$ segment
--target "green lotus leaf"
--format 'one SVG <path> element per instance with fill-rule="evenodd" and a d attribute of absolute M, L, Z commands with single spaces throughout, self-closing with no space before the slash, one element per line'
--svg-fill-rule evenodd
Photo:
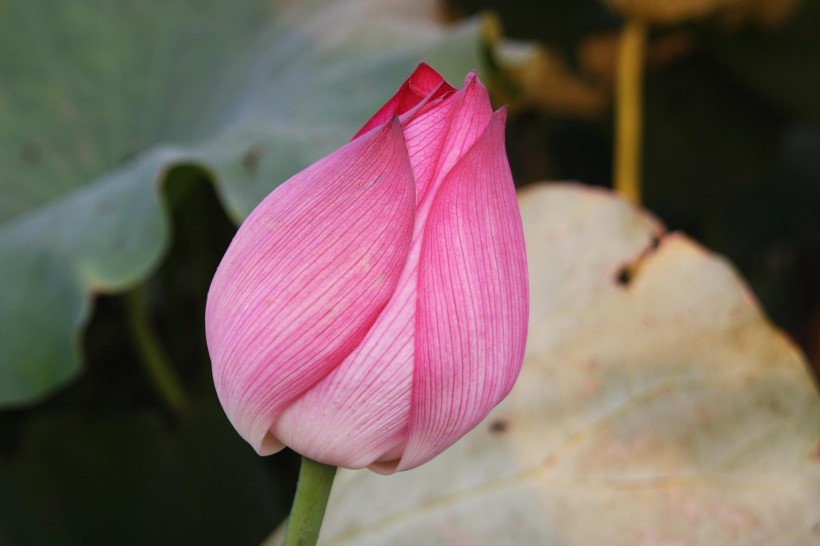
<path fill-rule="evenodd" d="M 162 187 L 173 183 L 175 166 L 192 165 L 209 175 L 230 216 L 237 221 L 278 184 L 348 140 L 379 106 L 388 99 L 421 59 L 427 61 L 456 83 L 478 64 L 478 24 L 474 21 L 446 28 L 436 20 L 436 3 L 405 0 L 196 2 L 192 0 L 40 1 L 9 0 L 0 7 L 0 234 L 0 407 L 34 402 L 70 380 L 81 369 L 82 353 L 79 335 L 92 310 L 93 294 L 119 292 L 142 281 L 159 264 L 170 238 Z"/>

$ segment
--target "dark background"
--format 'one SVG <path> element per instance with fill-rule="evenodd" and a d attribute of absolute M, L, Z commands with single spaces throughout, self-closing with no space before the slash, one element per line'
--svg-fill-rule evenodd
<path fill-rule="evenodd" d="M 293 492 L 298 461 L 290 451 L 261 459 L 233 432 L 215 398 L 203 333 L 204 300 L 210 278 L 235 229 L 225 215 L 210 185 L 198 183 L 203 174 L 192 169 L 166 190 L 174 221 L 174 243 L 163 265 L 143 288 L 153 322 L 190 395 L 190 410 L 181 417 L 166 408 L 147 379 L 127 324 L 128 296 L 100 296 L 83 340 L 88 365 L 79 379 L 43 403 L 30 408 L 0 412 L 0 544 L 109 545 L 111 537 L 119 537 L 117 544 L 257 544 L 285 517 Z M 816 370 L 820 369 L 820 27 L 820 3 L 806 1 L 782 22 L 712 18 L 669 25 L 652 31 L 645 84 L 644 204 L 672 230 L 682 230 L 731 260 L 748 280 L 770 317 L 802 346 Z M 507 146 L 518 185 L 543 180 L 576 180 L 599 186 L 610 186 L 613 148 L 612 90 L 614 47 L 621 22 L 613 10 L 595 1 L 453 0 L 447 14 L 454 19 L 489 7 L 497 11 L 507 36 L 541 42 L 566 69 L 573 82 L 601 99 L 594 108 L 578 107 L 577 94 L 513 103 Z"/>

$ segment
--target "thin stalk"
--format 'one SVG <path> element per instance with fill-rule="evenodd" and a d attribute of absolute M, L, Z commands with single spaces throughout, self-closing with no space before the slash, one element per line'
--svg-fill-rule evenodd
<path fill-rule="evenodd" d="M 303 457 L 301 464 L 296 493 L 282 546 L 314 546 L 317 542 L 328 499 L 337 468 Z"/>
<path fill-rule="evenodd" d="M 641 202 L 641 155 L 643 115 L 642 111 L 643 93 L 643 71 L 647 37 L 647 26 L 643 21 L 630 17 L 622 28 L 617 61 L 615 171 L 614 188 L 618 194 L 636 204 Z"/>
<path fill-rule="evenodd" d="M 177 376 L 157 336 L 151 326 L 147 314 L 144 290 L 141 286 L 126 294 L 126 300 L 128 321 L 131 332 L 140 354 L 145 369 L 157 392 L 169 409 L 177 414 L 183 413 L 187 405 L 187 397 Z"/>

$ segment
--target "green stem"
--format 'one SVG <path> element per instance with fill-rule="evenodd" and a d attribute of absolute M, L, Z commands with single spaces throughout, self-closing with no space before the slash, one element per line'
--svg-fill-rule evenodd
<path fill-rule="evenodd" d="M 317 542 L 328 499 L 337 468 L 303 457 L 301 464 L 296 493 L 284 540 L 281 546 L 313 546 Z"/>
<path fill-rule="evenodd" d="M 143 287 L 138 287 L 126 295 L 128 321 L 131 332 L 140 353 L 143 364 L 160 397 L 172 411 L 178 414 L 183 412 L 187 405 L 187 398 L 184 391 L 158 338 L 152 329 L 147 314 Z"/>
<path fill-rule="evenodd" d="M 616 146 L 614 187 L 617 193 L 634 203 L 641 203 L 641 178 L 640 174 L 642 129 L 642 90 L 643 70 L 647 36 L 647 27 L 645 23 L 634 18 L 629 18 L 622 31 L 618 52 L 616 102 Z"/>

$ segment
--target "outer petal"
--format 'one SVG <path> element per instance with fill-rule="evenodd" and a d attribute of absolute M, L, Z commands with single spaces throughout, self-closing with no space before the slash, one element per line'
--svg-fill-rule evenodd
<path fill-rule="evenodd" d="M 382 128 L 352 142 L 290 179 L 265 199 L 243 223 L 219 267 L 210 288 L 206 313 L 206 332 L 217 392 L 223 407 L 235 428 L 261 454 L 269 454 L 283 447 L 268 431 L 280 411 L 329 373 L 358 346 L 394 292 L 406 261 L 413 230 L 415 195 L 413 178 L 400 125 L 396 119 Z"/>
<path fill-rule="evenodd" d="M 420 63 L 414 72 L 402 85 L 394 96 L 355 134 L 354 139 L 376 127 L 389 121 L 393 116 L 405 114 L 423 102 L 433 100 L 447 94 L 451 93 L 456 90 L 447 83 L 441 75 L 425 63 Z"/>
<path fill-rule="evenodd" d="M 418 204 L 412 248 L 396 293 L 363 342 L 344 362 L 302 397 L 287 408 L 273 427 L 274 435 L 283 443 L 314 460 L 347 468 L 371 467 L 375 472 L 393 472 L 404 445 L 410 413 L 415 359 L 416 292 L 418 264 L 426 219 L 432 200 Z M 404 131 L 419 192 L 434 194 L 443 177 L 442 169 L 448 170 L 482 136 L 492 115 L 487 91 L 473 74 L 467 77 L 466 86 L 429 108 L 415 112 L 405 119 Z"/>
<path fill-rule="evenodd" d="M 453 166 L 475 143 L 483 134 L 490 120 L 492 113 L 488 92 L 475 75 L 471 73 L 466 77 L 464 86 L 455 93 L 448 96 L 437 107 L 418 113 L 406 122 L 404 130 L 408 151 L 416 180 L 417 201 L 421 216 L 425 216 L 430 204 L 424 202 L 428 196 L 434 195 L 441 182 Z M 417 233 L 421 226 L 417 225 Z"/>
<path fill-rule="evenodd" d="M 313 388 L 284 411 L 272 429 L 275 436 L 282 442 L 301 454 L 323 463 L 346 468 L 363 468 L 384 457 L 399 445 L 403 445 L 410 411 L 414 363 L 415 283 L 404 283 L 399 287 L 396 295 L 374 325 L 361 345 L 339 366 Z"/>
<path fill-rule="evenodd" d="M 528 285 L 523 232 L 513 183 L 504 149 L 504 111 L 498 111 L 482 137 L 455 165 L 435 196 L 425 228 L 419 268 L 413 401 L 406 448 L 397 469 L 406 470 L 424 463 L 448 447 L 476 425 L 512 388 L 523 360 L 528 314 Z"/>

